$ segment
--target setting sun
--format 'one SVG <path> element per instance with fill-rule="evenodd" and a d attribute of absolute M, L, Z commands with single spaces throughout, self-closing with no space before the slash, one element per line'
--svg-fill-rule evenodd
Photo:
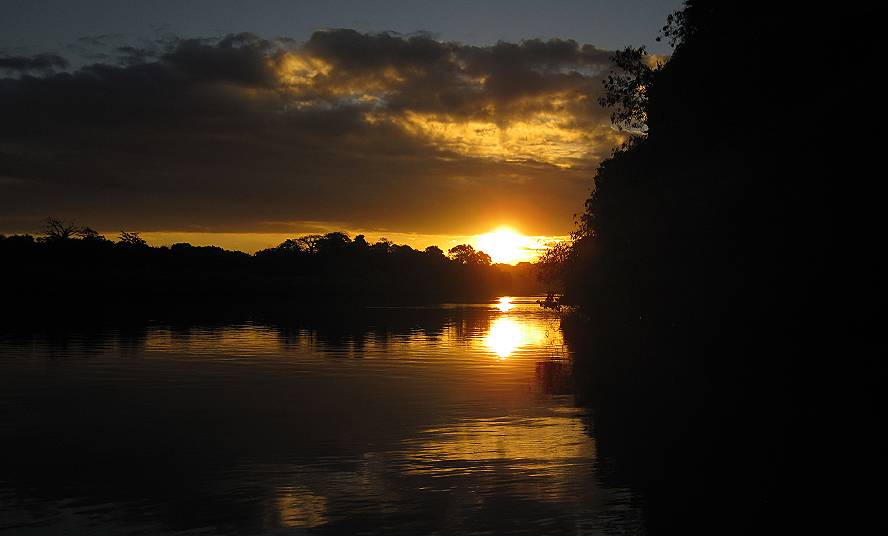
<path fill-rule="evenodd" d="M 507 227 L 502 227 L 477 237 L 477 248 L 489 255 L 494 263 L 514 264 L 524 261 L 530 261 L 536 258 L 538 245 L 533 238 L 521 234 Z"/>

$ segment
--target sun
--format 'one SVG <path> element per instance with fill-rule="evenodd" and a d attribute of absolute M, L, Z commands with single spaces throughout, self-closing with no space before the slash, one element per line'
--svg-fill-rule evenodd
<path fill-rule="evenodd" d="M 519 262 L 531 260 L 535 255 L 533 240 L 507 227 L 502 227 L 477 237 L 477 249 L 489 254 L 493 263 L 515 264 Z"/>

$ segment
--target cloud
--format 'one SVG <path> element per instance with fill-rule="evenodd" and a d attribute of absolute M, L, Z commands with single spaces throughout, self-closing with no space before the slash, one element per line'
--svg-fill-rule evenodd
<path fill-rule="evenodd" d="M 610 70 L 609 52 L 568 40 L 532 40 L 481 47 L 438 41 L 427 35 L 366 34 L 350 30 L 317 31 L 305 44 L 289 39 L 265 39 L 244 32 L 219 39 L 172 39 L 142 47 L 113 45 L 107 60 L 70 70 L 60 57 L 0 58 L 0 68 L 19 76 L 0 79 L 0 175 L 19 178 L 15 185 L 0 183 L 0 230 L 52 214 L 76 219 L 97 228 L 166 231 L 273 232 L 267 221 L 336 221 L 357 229 L 384 228 L 407 232 L 470 234 L 507 221 L 532 234 L 564 234 L 589 190 L 593 168 L 622 138 L 596 103 L 603 76 Z"/>
<path fill-rule="evenodd" d="M 4 56 L 0 55 L 0 72 L 23 74 L 35 73 L 40 74 L 48 74 L 53 72 L 58 69 L 63 69 L 68 66 L 68 62 L 63 57 L 53 54 L 40 54 L 32 56 Z"/>

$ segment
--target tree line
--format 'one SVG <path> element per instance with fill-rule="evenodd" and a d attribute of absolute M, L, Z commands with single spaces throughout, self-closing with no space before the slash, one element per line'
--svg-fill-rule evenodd
<path fill-rule="evenodd" d="M 149 303 L 173 308 L 206 304 L 256 304 L 314 308 L 335 305 L 398 304 L 487 300 L 497 295 L 537 293 L 543 288 L 537 279 L 535 266 L 525 262 L 517 266 L 493 264 L 489 255 L 463 243 L 444 251 L 435 245 L 419 250 L 383 239 L 370 244 L 362 234 L 353 238 L 343 232 L 305 235 L 283 241 L 279 245 L 249 254 L 213 246 L 195 246 L 185 243 L 152 247 L 136 232 L 123 232 L 113 241 L 93 230 L 50 217 L 41 235 L 0 235 L 0 257 L 10 305 L 7 312 L 22 308 L 61 307 L 76 309 L 108 306 L 132 309 Z"/>

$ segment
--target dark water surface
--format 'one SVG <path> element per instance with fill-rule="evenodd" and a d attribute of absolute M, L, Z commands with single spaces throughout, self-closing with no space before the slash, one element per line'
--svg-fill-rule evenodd
<path fill-rule="evenodd" d="M 641 518 L 629 491 L 603 485 L 589 415 L 573 405 L 570 356 L 562 343 L 558 318 L 527 299 L 511 303 L 365 310 L 358 314 L 312 321 L 256 320 L 216 324 L 152 322 L 105 329 L 32 332 L 0 330 L 0 534 L 460 534 L 635 534 Z"/>

